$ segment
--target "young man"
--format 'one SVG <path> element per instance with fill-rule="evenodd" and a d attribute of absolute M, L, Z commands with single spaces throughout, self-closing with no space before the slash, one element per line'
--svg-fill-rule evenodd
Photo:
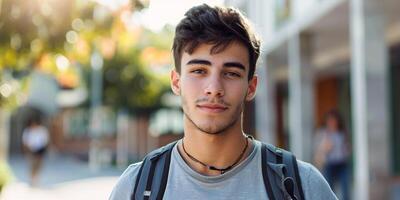
<path fill-rule="evenodd" d="M 252 31 L 246 19 L 236 9 L 221 7 L 211 7 L 207 5 L 201 5 L 192 8 L 185 14 L 185 18 L 177 25 L 173 48 L 175 68 L 171 73 L 171 85 L 173 92 L 181 97 L 182 102 L 184 130 L 184 138 L 169 146 L 170 151 L 159 150 L 147 157 L 145 161 L 131 165 L 121 176 L 110 197 L 114 200 L 143 199 L 191 200 L 196 199 L 202 200 L 207 199 L 290 199 L 327 200 L 336 199 L 328 184 L 316 169 L 310 164 L 295 160 L 300 176 L 297 185 L 302 185 L 302 197 L 296 197 L 288 192 L 293 184 L 287 185 L 283 179 L 287 169 L 280 164 L 270 163 L 263 165 L 262 143 L 246 135 L 242 130 L 242 114 L 245 101 L 249 101 L 254 98 L 257 84 L 257 77 L 254 73 L 260 50 L 260 42 Z M 279 189 L 284 190 L 281 197 L 271 196 L 271 190 L 281 192 Z M 278 177 L 277 182 L 266 181 L 268 177 Z M 160 168 L 165 168 L 161 177 L 158 172 Z M 165 163 L 161 167 L 153 163 L 158 162 Z M 268 169 L 270 173 L 265 175 L 263 171 Z M 165 154 L 170 156 L 168 161 Z"/>

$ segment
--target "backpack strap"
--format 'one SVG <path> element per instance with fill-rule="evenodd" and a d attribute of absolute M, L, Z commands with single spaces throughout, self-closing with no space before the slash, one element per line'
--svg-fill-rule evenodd
<path fill-rule="evenodd" d="M 139 170 L 136 180 L 134 190 L 131 196 L 131 200 L 161 200 L 163 197 L 166 188 L 168 177 L 170 163 L 172 151 L 173 148 L 177 142 L 176 140 L 175 142 L 171 143 L 148 154 L 144 159 Z"/>
<path fill-rule="evenodd" d="M 299 197 L 303 200 L 305 200 L 304 192 L 303 189 L 301 179 L 299 173 L 298 165 L 296 157 L 293 154 L 293 160 L 292 158 L 294 170 L 297 185 L 297 188 L 299 193 Z"/>
<path fill-rule="evenodd" d="M 299 175 L 299 171 L 297 163 L 297 159 L 296 159 L 295 155 L 285 150 L 281 149 L 282 150 L 283 158 L 283 164 L 285 164 L 287 174 L 284 175 L 286 175 L 285 178 L 289 177 L 293 179 L 294 185 L 292 193 L 291 191 L 290 193 L 295 195 L 297 198 L 299 200 L 301 199 L 304 200 L 304 194 L 303 192 L 301 180 Z"/>
<path fill-rule="evenodd" d="M 271 183 L 274 183 L 274 181 L 272 177 L 270 177 L 274 174 L 270 172 L 270 170 L 267 165 L 267 162 L 271 162 L 275 163 L 275 161 L 272 161 L 276 158 L 273 154 L 271 157 L 271 154 L 268 149 L 266 144 L 262 143 L 261 149 L 262 155 L 262 173 L 265 187 L 269 200 L 276 200 L 275 195 L 273 195 L 277 193 L 278 192 L 274 192 Z"/>
<path fill-rule="evenodd" d="M 295 157 L 292 153 L 276 147 L 270 144 L 266 144 L 262 143 L 262 163 L 263 177 L 265 186 L 269 199 L 273 200 L 276 199 L 291 199 L 304 200 L 304 196 L 300 178 L 298 170 L 297 161 Z"/>

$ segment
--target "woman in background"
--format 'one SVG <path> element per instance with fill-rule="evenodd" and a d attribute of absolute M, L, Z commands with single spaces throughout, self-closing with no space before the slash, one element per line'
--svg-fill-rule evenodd
<path fill-rule="evenodd" d="M 344 127 L 343 121 L 340 115 L 336 110 L 332 110 L 325 115 L 323 126 L 322 128 L 318 130 L 316 137 L 315 146 L 316 148 L 314 160 L 317 167 L 321 169 L 323 174 L 327 180 L 333 191 L 336 183 L 339 182 L 343 200 L 349 200 L 349 167 L 350 149 L 350 144 L 349 139 Z"/>
<path fill-rule="evenodd" d="M 39 120 L 35 119 L 28 120 L 28 126 L 24 129 L 22 141 L 25 149 L 28 153 L 28 157 L 30 161 L 30 186 L 37 186 L 38 182 L 38 175 L 43 162 L 43 158 L 46 152 L 49 141 L 49 134 L 47 129 L 45 126 L 41 125 Z"/>

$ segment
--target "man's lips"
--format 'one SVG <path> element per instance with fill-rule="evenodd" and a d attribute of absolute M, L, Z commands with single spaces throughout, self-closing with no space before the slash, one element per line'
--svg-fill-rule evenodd
<path fill-rule="evenodd" d="M 219 104 L 200 104 L 196 106 L 199 108 L 207 112 L 217 113 L 225 111 L 227 108 L 226 106 Z"/>

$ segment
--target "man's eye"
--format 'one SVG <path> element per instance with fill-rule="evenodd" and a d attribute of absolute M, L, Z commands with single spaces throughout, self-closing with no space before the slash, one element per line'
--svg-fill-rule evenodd
<path fill-rule="evenodd" d="M 233 72 L 226 72 L 225 75 L 231 77 L 241 77 L 241 75 L 237 73 Z"/>
<path fill-rule="evenodd" d="M 191 73 L 200 74 L 204 74 L 205 72 L 205 70 L 199 69 L 195 69 L 197 70 L 192 70 Z"/>

